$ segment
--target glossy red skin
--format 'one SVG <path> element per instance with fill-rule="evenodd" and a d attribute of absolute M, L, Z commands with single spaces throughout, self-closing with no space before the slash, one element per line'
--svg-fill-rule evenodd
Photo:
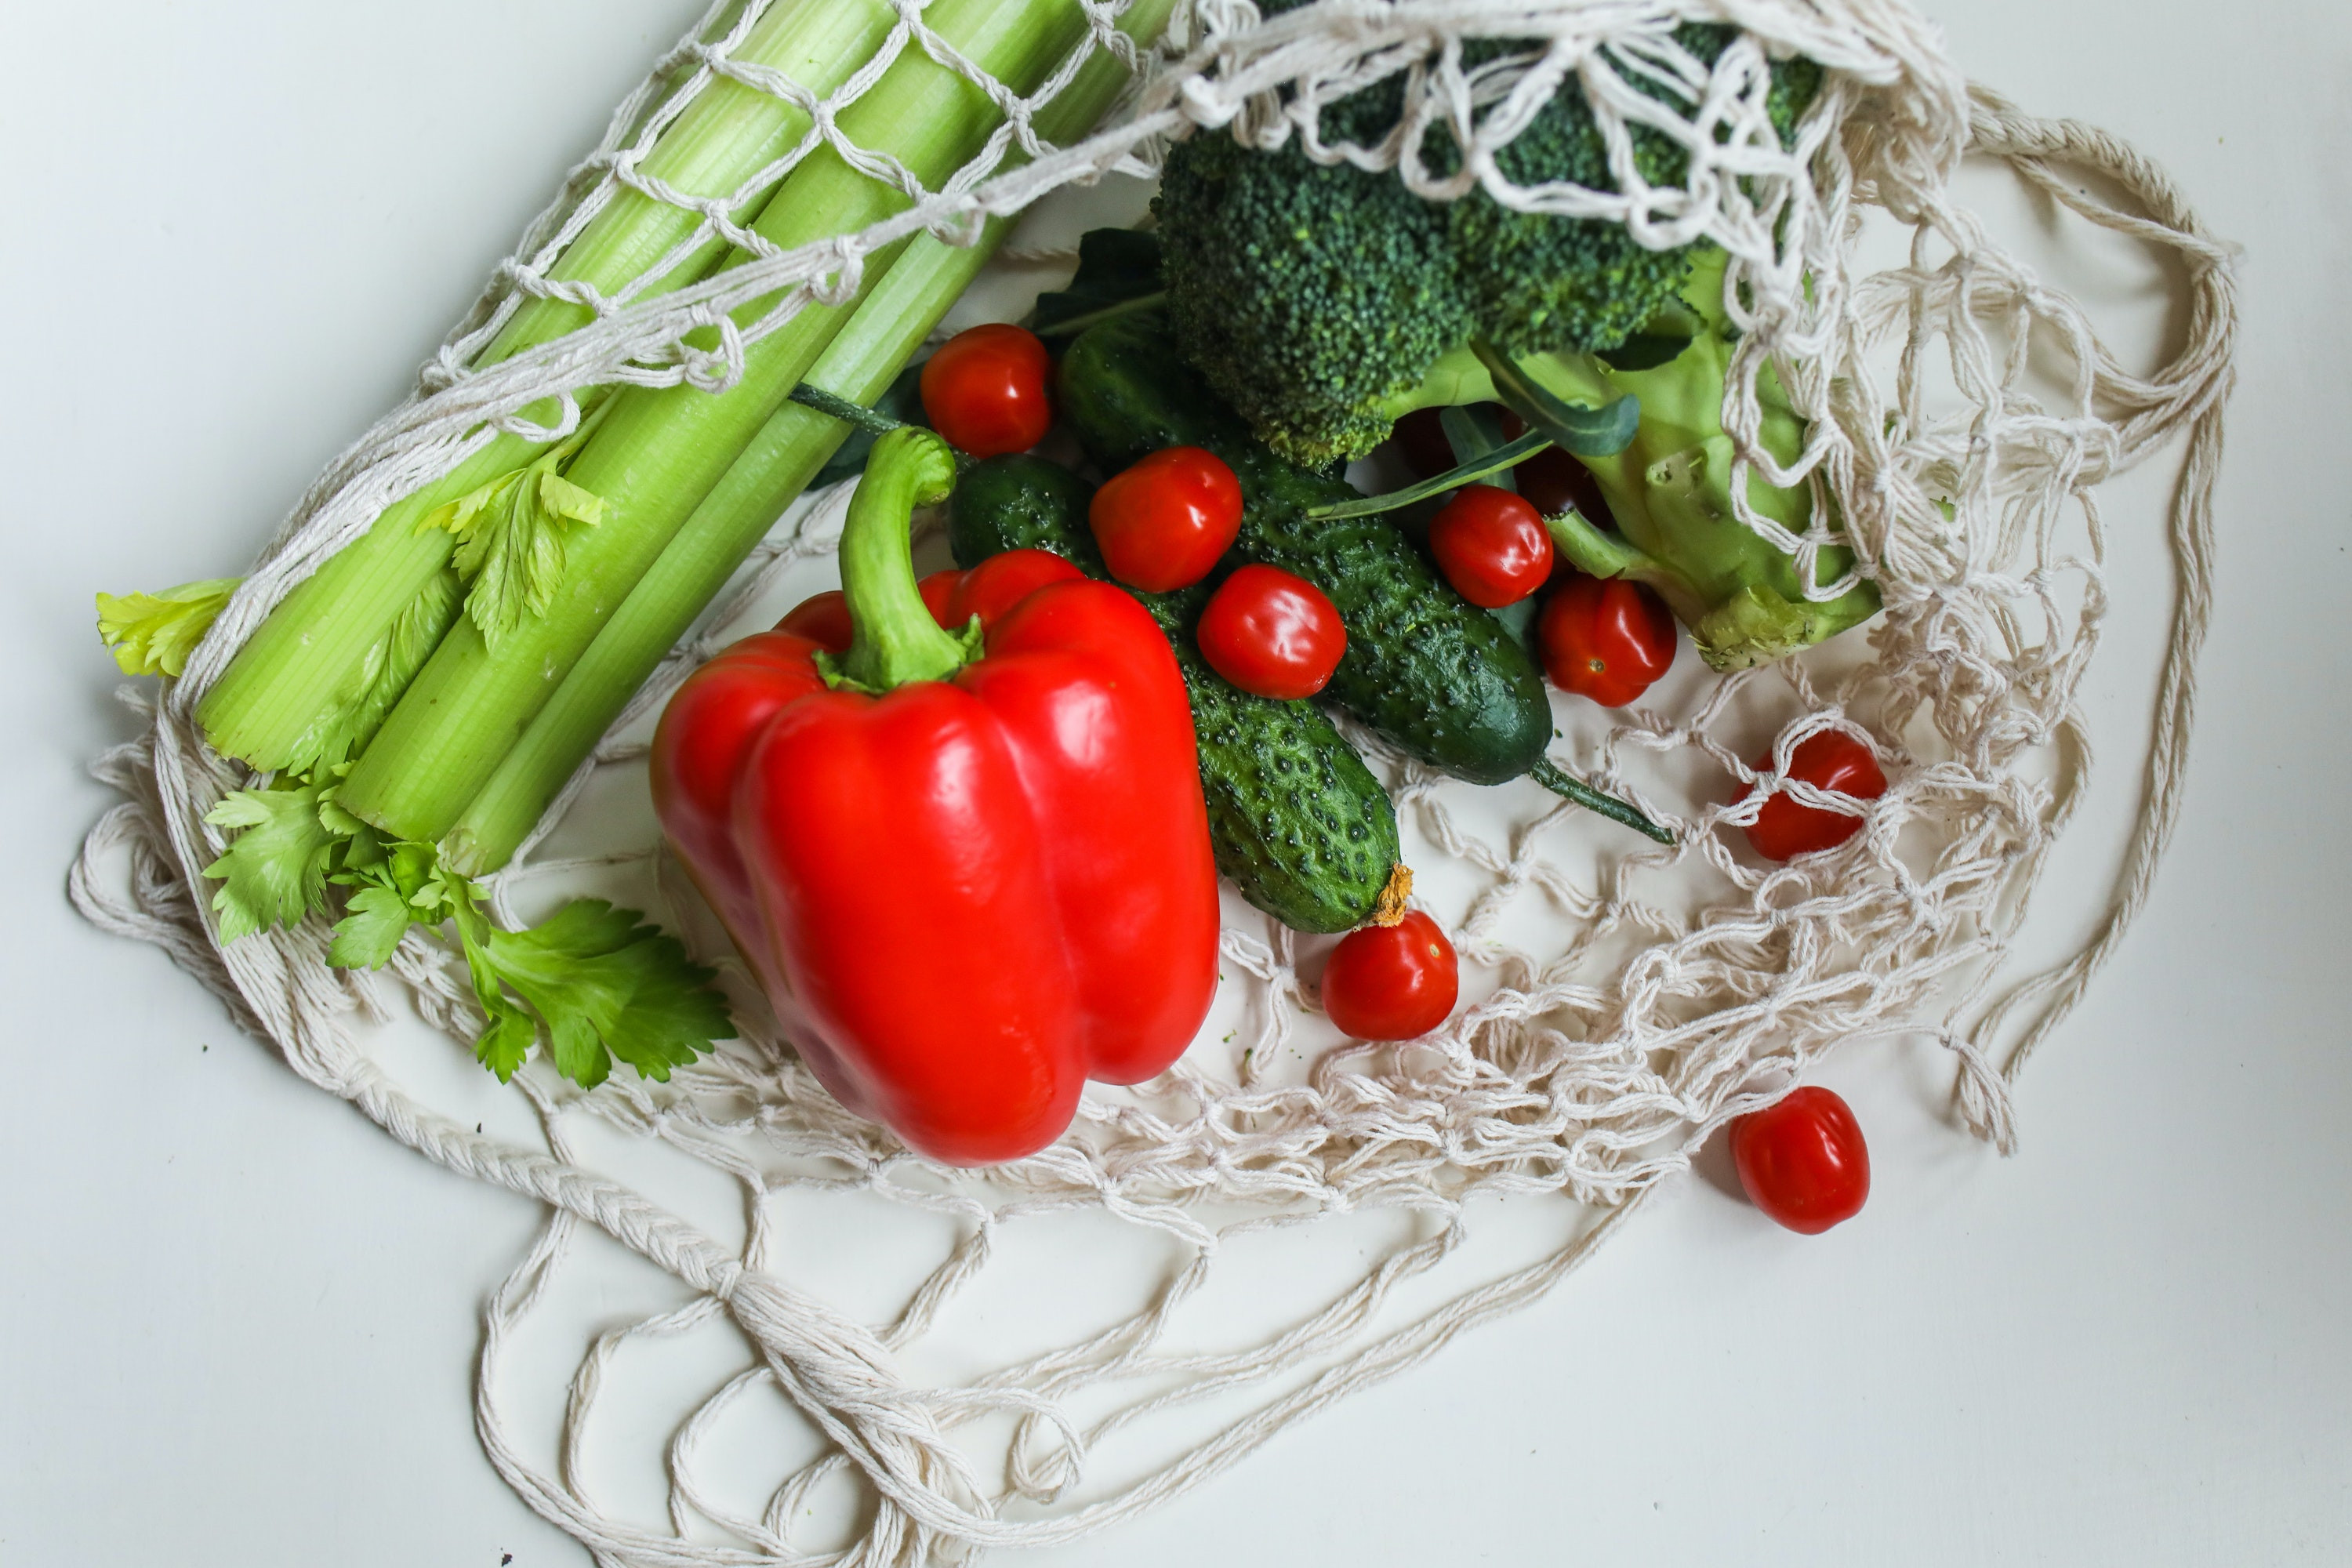
<path fill-rule="evenodd" d="M 1827 1088 L 1801 1087 L 1773 1105 L 1735 1120 L 1730 1125 L 1731 1152 L 1742 1186 L 1757 1207 L 1784 1227 L 1806 1235 L 1819 1234 L 1852 1217 L 1864 1206 L 1870 1186 L 1869 1156 L 1864 1135 L 1848 1104 Z"/>
<path fill-rule="evenodd" d="M 947 569 L 926 575 L 917 587 L 934 621 L 948 630 L 961 630 L 978 614 L 987 625 L 1033 590 L 1052 582 L 1076 580 L 1084 574 L 1067 560 L 1041 550 L 1004 552 L 967 573 Z M 811 596 L 787 614 L 774 629 L 802 635 L 835 654 L 846 651 L 855 634 L 845 596 L 840 590 L 828 590 Z"/>
<path fill-rule="evenodd" d="M 1766 858 L 1780 861 L 1840 846 L 1862 828 L 1863 817 L 1802 805 L 1785 792 L 1776 792 L 1761 805 L 1756 821 L 1744 829 L 1753 848 Z M 1786 777 L 1859 799 L 1874 799 L 1885 794 L 1886 780 L 1870 748 L 1842 731 L 1820 731 L 1800 743 L 1792 754 Z M 1760 773 L 1770 773 L 1774 763 L 1769 752 L 1751 764 Z M 1753 790 L 1744 786 L 1735 799 L 1745 799 Z"/>
<path fill-rule="evenodd" d="M 1550 577 L 1554 548 L 1539 512 L 1530 502 L 1507 489 L 1475 483 L 1460 489 L 1431 521 L 1429 539 L 1431 550 L 1447 580 L 1469 603 L 1490 609 L 1515 604 L 1533 593 Z"/>
<path fill-rule="evenodd" d="M 1218 587 L 1202 611 L 1194 633 L 1202 655 L 1216 672 L 1240 689 L 1274 700 L 1297 700 L 1313 696 L 1327 684 L 1346 649 L 1347 635 L 1340 615 L 1327 595 L 1305 580 L 1274 567 L 1255 563 L 1240 567 Z"/>
<path fill-rule="evenodd" d="M 1043 550 L 1024 549 L 1001 552 L 961 574 L 946 604 L 943 624 L 952 630 L 966 626 L 973 616 L 980 616 L 984 626 L 992 625 L 1023 598 L 1051 583 L 1080 580 L 1085 574 L 1066 558 Z"/>
<path fill-rule="evenodd" d="M 803 601 L 778 622 L 773 630 L 799 635 L 835 653 L 845 651 L 852 641 L 853 628 L 845 595 L 838 589 L 821 592 Z"/>
<path fill-rule="evenodd" d="M 951 600 L 963 574 L 951 567 L 925 575 L 918 583 L 918 591 L 934 622 L 947 629 L 960 629 L 961 624 L 950 620 Z"/>
<path fill-rule="evenodd" d="M 1601 579 L 1571 572 L 1552 589 L 1539 613 L 1537 625 L 1538 644 L 1547 676 L 1560 689 L 1580 694 L 1605 707 L 1621 707 L 1638 700 L 1670 667 L 1679 646 L 1676 624 L 1664 604 L 1650 588 L 1620 579 Z"/>
<path fill-rule="evenodd" d="M 948 681 L 913 682 L 879 698 L 824 690 L 810 639 L 772 632 L 734 646 L 688 679 L 665 712 L 651 759 L 656 805 L 667 835 L 781 1007 L 788 995 L 812 1026 L 804 1059 L 845 1107 L 889 1124 L 913 1149 L 947 1163 L 983 1165 L 1034 1153 L 1066 1129 L 1086 1078 L 1129 1083 L 1157 1075 L 1182 1053 L 1205 1015 L 1217 977 L 1218 905 L 1188 701 L 1168 644 L 1140 605 L 1111 585 L 1076 580 L 1041 587 L 988 620 L 986 655 Z"/>
<path fill-rule="evenodd" d="M 1411 910 L 1396 926 L 1368 925 L 1347 934 L 1334 949 L 1321 982 L 1321 999 L 1328 1016 L 1349 1036 L 1363 1040 L 1396 1040 L 1418 1037 L 1444 1023 L 1459 995 L 1458 963 L 1454 949 L 1442 929 L 1425 913 Z"/>
<path fill-rule="evenodd" d="M 1029 449 L 1042 440 L 1052 426 L 1051 357 L 1041 341 L 1024 329 L 1006 323 L 972 328 L 950 339 L 925 364 L 919 376 L 919 395 L 930 426 L 951 445 L 979 458 Z"/>
<path fill-rule="evenodd" d="M 1112 577 L 1144 592 L 1170 592 L 1197 582 L 1211 571 L 1236 538 L 1243 512 L 1243 494 L 1234 471 L 1214 455 L 1195 447 L 1174 447 L 1153 452 L 1109 479 L 1096 491 L 1089 507 L 1089 523 Z"/>

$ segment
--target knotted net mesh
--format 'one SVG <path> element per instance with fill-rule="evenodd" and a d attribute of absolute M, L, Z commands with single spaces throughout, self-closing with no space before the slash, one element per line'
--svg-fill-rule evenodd
<path fill-rule="evenodd" d="M 1193 1486 L 1297 1418 L 1427 1357 L 1462 1329 L 1542 1295 L 1731 1117 L 1769 1101 L 1839 1043 L 1917 1030 L 1956 1053 L 1960 1118 L 2005 1149 L 2015 1137 L 2007 1087 L 2129 924 L 2172 828 L 2205 614 L 2211 492 L 2235 321 L 2230 254 L 2137 153 L 2084 126 L 2028 119 L 1958 76 L 1921 18 L 1895 0 L 1328 0 L 1264 22 L 1241 0 L 1078 5 L 1061 53 L 1020 81 L 990 69 L 983 4 L 895 0 L 823 70 L 783 71 L 813 4 L 730 0 L 655 69 L 396 410 L 341 458 L 300 502 L 140 737 L 99 764 L 127 797 L 95 829 L 72 878 L 76 901 L 100 924 L 163 945 L 298 1068 L 441 1163 L 547 1203 L 547 1228 L 487 1310 L 478 1411 L 490 1458 L 533 1506 L 612 1563 L 924 1563 L 986 1547 L 1068 1541 Z M 1754 514 L 1742 520 L 1797 555 L 1851 543 L 1886 605 L 1867 631 L 1779 665 L 1717 679 L 1686 669 L 1647 707 L 1611 714 L 1561 699 L 1555 758 L 1675 830 L 1675 848 L 1646 847 L 1524 784 L 1478 790 L 1354 736 L 1394 790 L 1425 903 L 1455 934 L 1472 1001 L 1441 1033 L 1402 1047 L 1344 1043 L 1319 1016 L 1311 979 L 1323 951 L 1229 900 L 1219 1007 L 1194 1049 L 1159 1083 L 1089 1095 L 1070 1135 L 1036 1157 L 980 1175 L 929 1168 L 824 1094 L 658 845 L 594 842 L 575 857 L 527 851 L 494 887 L 502 918 L 553 885 L 607 878 L 648 892 L 727 973 L 744 1035 L 665 1085 L 618 1079 L 584 1094 L 535 1064 L 518 1078 L 537 1137 L 477 1132 L 388 1066 L 377 1029 L 397 1001 L 463 1040 L 481 1020 L 446 951 L 413 932 L 383 976 L 329 968 L 323 921 L 220 944 L 197 890 L 222 842 L 204 815 L 247 776 L 204 745 L 194 705 L 275 602 L 401 498 L 505 433 L 568 434 L 591 385 L 734 385 L 753 346 L 804 312 L 846 302 L 902 240 L 988 244 L 1044 195 L 1114 173 L 1146 174 L 1171 137 L 1219 133 L 1392 169 L 1434 200 L 1480 185 L 1512 207 L 1620 220 L 1648 246 L 1710 239 L 1728 252 L 1741 325 L 1725 423 L 1757 475 L 1833 500 L 1801 537 Z M 2098 934 L 2065 965 L 2020 981 L 2001 966 L 2050 848 L 2081 799 L 2090 748 L 2077 699 L 2105 614 L 2098 484 L 2186 430 L 2189 456 L 2168 531 L 2180 579 L 2137 832 Z M 1966 152 L 2002 158 L 2056 203 L 2177 256 L 2190 291 L 2184 346 L 2159 372 L 2136 376 L 1951 195 Z M 1166 1241 L 1129 1306 L 1041 1350 L 923 1376 L 908 1369 L 1022 1227 L 1099 1216 Z M 578 1366 L 553 1462 L 527 1454 L 500 1401 L 503 1359 L 593 1226 L 681 1281 L 684 1303 L 595 1334 Z M 739 1364 L 692 1390 L 664 1456 L 668 1520 L 628 1521 L 600 1501 L 580 1461 L 607 1372 L 648 1342 L 730 1326 Z M 632 706 L 541 828 L 641 754 L 647 719 L 693 665 L 825 575 L 846 497 L 839 489 L 798 503 Z M 1211 1343 L 1187 1324 L 1220 1263 L 1253 1236 L 1370 1210 L 1414 1221 L 1307 1306 L 1238 1342 Z M 782 1203 L 874 1199 L 940 1239 L 938 1254 L 879 1314 L 833 1305 L 802 1276 Z M 1834 805 L 1775 775 L 1805 737 L 1833 727 L 1871 745 L 1890 785 L 1843 847 L 1768 868 L 1738 833 L 1773 788 Z M 1616 189 L 1511 185 L 1492 155 L 1571 77 L 1612 149 Z M 922 70 L 992 105 L 996 127 L 953 169 L 913 168 L 860 102 Z M 1580 1215 L 1543 1256 L 1468 1284 L 1440 1285 L 1481 1194 L 1553 1194 Z M 828 157 L 876 186 L 881 216 L 852 232 L 786 246 L 744 216 L 787 174 Z M 746 1504 L 706 1479 L 732 1409 L 780 1393 L 814 1433 Z M 605 1135 L 727 1176 L 747 1216 L 733 1240 L 615 1178 Z M 712 186 L 664 151 L 738 93 L 781 105 L 760 165 Z M 625 287 L 583 281 L 600 215 L 637 202 L 671 219 Z M 1408 113 L 1380 146 L 1324 142 L 1318 106 L 1402 73 Z M 1769 59 L 1792 51 L 1825 67 L 1825 86 L 1785 148 L 1766 118 Z M 1811 428 L 1798 460 L 1782 467 L 1759 447 L 1756 375 L 1769 363 Z M 1055 103 L 1110 64 L 1129 87 L 1102 129 L 1048 136 Z M 1905 263 L 1863 277 L 1851 270 L 1866 211 L 1911 230 Z M 1638 124 L 1687 149 L 1681 185 L 1645 184 L 1629 148 Z M 814 1496 L 854 1491 L 849 1534 L 814 1546 L 796 1533 Z M 1180 1436 L 1111 1475 L 1094 1457 L 1155 1426 Z M 1743 30 L 1710 64 L 1672 36 L 1693 19 Z M 1412 150 L 1441 129 L 1464 153 L 1442 181 Z M 530 313 L 562 310 L 572 330 L 530 345 Z M 2104 175 L 2117 200 L 2089 196 L 2061 167 Z"/>

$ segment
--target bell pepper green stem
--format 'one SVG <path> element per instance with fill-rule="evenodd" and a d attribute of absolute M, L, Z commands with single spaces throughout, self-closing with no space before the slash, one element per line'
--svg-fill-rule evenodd
<path fill-rule="evenodd" d="M 944 500 L 955 487 L 956 468 L 952 449 L 934 433 L 916 427 L 900 427 L 878 437 L 850 503 L 840 546 L 840 568 L 854 631 L 851 647 L 837 659 L 821 655 L 819 662 L 830 686 L 879 694 L 910 682 L 947 679 L 977 656 L 976 627 L 958 637 L 935 623 L 918 589 L 911 556 L 911 523 L 914 508 Z"/>

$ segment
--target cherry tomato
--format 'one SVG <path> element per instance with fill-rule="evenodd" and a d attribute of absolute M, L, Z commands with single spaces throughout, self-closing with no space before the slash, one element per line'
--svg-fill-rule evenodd
<path fill-rule="evenodd" d="M 1537 624 L 1538 643 L 1547 676 L 1560 689 L 1580 694 L 1612 709 L 1634 701 L 1670 668 L 1678 646 L 1676 625 L 1664 602 L 1648 587 L 1620 579 L 1600 579 L 1575 572 L 1559 583 L 1546 599 Z"/>
<path fill-rule="evenodd" d="M 1816 1235 L 1854 1215 L 1864 1206 L 1870 1186 L 1869 1156 L 1864 1135 L 1848 1104 L 1824 1087 L 1801 1087 L 1771 1106 L 1735 1120 L 1729 1127 L 1732 1155 L 1742 1186 L 1757 1207 L 1777 1223 L 1800 1234 Z"/>
<path fill-rule="evenodd" d="M 1016 325 L 992 324 L 972 328 L 951 338 L 924 364 L 919 380 L 920 399 L 930 426 L 951 445 L 979 458 L 1026 450 L 1041 440 L 1051 427 L 1053 415 L 1048 388 L 1053 370 L 1049 354 L 1039 338 Z"/>
<path fill-rule="evenodd" d="M 1538 510 L 1522 497 L 1492 485 L 1474 484 L 1463 488 L 1437 514 L 1430 525 L 1429 544 L 1444 576 L 1465 599 L 1480 607 L 1495 608 L 1514 604 L 1538 590 L 1550 575 L 1554 547 Z"/>
<path fill-rule="evenodd" d="M 1460 992 L 1456 952 L 1441 928 L 1427 914 L 1412 910 L 1395 926 L 1367 925 L 1348 934 L 1335 946 L 1321 983 L 1321 1001 L 1329 1018 L 1349 1036 L 1364 1040 L 1410 1039 L 1436 1028 L 1451 1013 Z"/>
<path fill-rule="evenodd" d="M 1262 564 L 1248 564 L 1235 571 L 1212 595 L 1196 627 L 1196 639 L 1203 658 L 1221 676 L 1243 690 L 1271 699 L 1292 700 L 1313 696 L 1326 685 L 1346 649 L 1347 633 L 1336 606 L 1317 586 L 1290 574 Z"/>
<path fill-rule="evenodd" d="M 1167 592 L 1187 586 L 1206 575 L 1237 536 L 1244 501 L 1237 478 L 1222 460 L 1199 447 L 1175 447 L 1155 451 L 1109 479 L 1093 495 L 1088 520 L 1111 575 L 1122 583 L 1146 592 Z"/>
<path fill-rule="evenodd" d="M 919 591 L 934 621 L 947 630 L 959 630 L 966 622 L 950 620 L 950 603 L 964 574 L 950 568 L 929 574 L 917 584 Z"/>
<path fill-rule="evenodd" d="M 839 590 L 826 590 L 802 602 L 779 621 L 773 630 L 801 636 L 835 653 L 846 652 L 853 639 L 853 627 L 845 595 Z"/>
<path fill-rule="evenodd" d="M 1786 792 L 1776 792 L 1761 805 L 1756 821 L 1745 829 L 1752 847 L 1764 858 L 1780 861 L 1841 845 L 1863 826 L 1862 817 L 1801 804 Z M 1785 777 L 1860 799 L 1876 799 L 1887 788 L 1885 776 L 1869 747 L 1840 730 L 1818 731 L 1797 745 Z M 1769 752 L 1752 764 L 1758 771 L 1769 773 L 1773 763 Z M 1737 798 L 1745 799 L 1751 790 L 1743 786 Z"/>
<path fill-rule="evenodd" d="M 1023 549 L 1001 552 L 962 574 L 947 603 L 945 625 L 960 629 L 977 615 L 984 628 L 992 626 L 999 616 L 1035 591 L 1053 583 L 1082 578 L 1081 570 L 1063 557 L 1043 550 Z"/>

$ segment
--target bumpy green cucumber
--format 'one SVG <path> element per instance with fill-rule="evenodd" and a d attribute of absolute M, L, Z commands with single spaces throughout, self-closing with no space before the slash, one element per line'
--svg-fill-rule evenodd
<path fill-rule="evenodd" d="M 1196 588 L 1171 595 L 1136 595 L 1167 635 L 1190 693 L 1216 864 L 1251 903 L 1300 931 L 1330 932 L 1349 930 L 1369 917 L 1399 858 L 1398 829 L 1392 805 L 1377 780 L 1322 712 L 1307 703 L 1268 700 L 1233 688 L 1202 661 L 1190 633 L 1207 590 Z M 1061 554 L 1097 579 L 1108 576 L 1085 519 L 1092 486 L 1067 469 L 1037 458 L 1016 455 L 981 461 L 960 478 L 950 508 L 950 542 L 958 565 L 967 567 L 1004 550 L 1033 547 Z"/>
<path fill-rule="evenodd" d="M 1527 653 L 1492 616 L 1471 605 L 1443 582 L 1429 561 L 1383 516 L 1322 521 L 1307 516 L 1312 507 L 1361 498 L 1344 481 L 1296 467 L 1264 448 L 1180 356 L 1161 323 L 1147 314 L 1105 321 L 1077 336 L 1061 368 L 1062 412 L 1093 457 L 1114 469 L 1161 447 L 1188 444 L 1212 451 L 1235 470 L 1246 504 L 1235 556 L 1277 567 L 1314 583 L 1331 597 L 1349 630 L 1348 648 L 1324 695 L 1417 758 L 1473 783 L 1497 784 L 1528 773 L 1540 763 L 1552 732 L 1551 714 L 1539 674 Z"/>

